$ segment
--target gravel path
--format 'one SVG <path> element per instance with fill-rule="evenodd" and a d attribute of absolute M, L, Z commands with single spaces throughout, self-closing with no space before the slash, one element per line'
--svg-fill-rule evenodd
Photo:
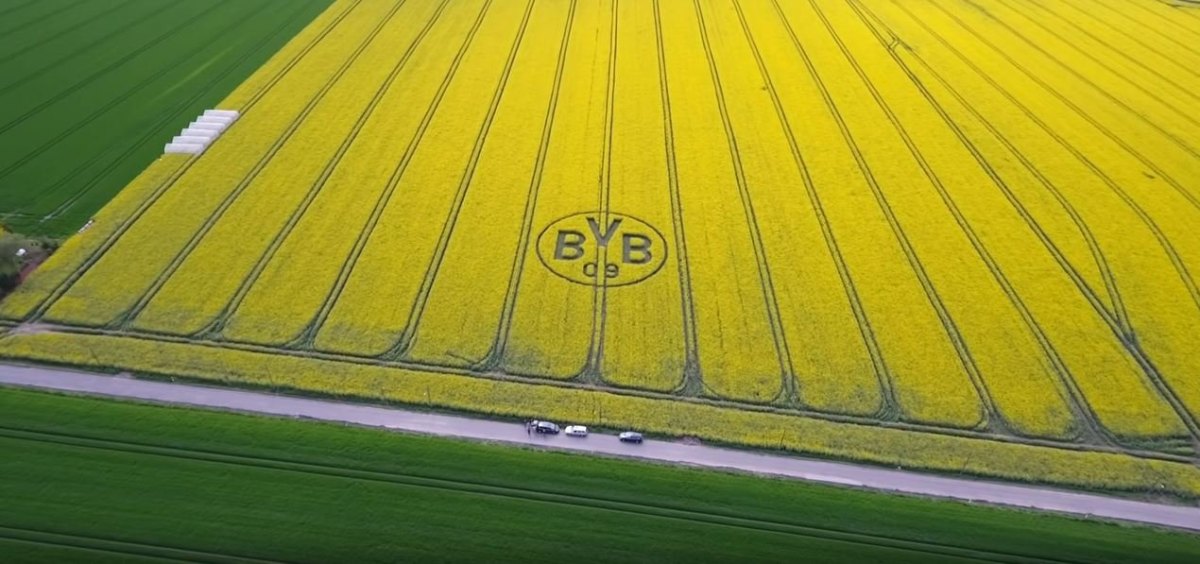
<path fill-rule="evenodd" d="M 817 482 L 1037 509 L 1118 520 L 1139 522 L 1200 531 L 1200 507 L 1172 506 L 1016 484 L 931 475 L 922 473 L 677 442 L 649 440 L 640 445 L 624 444 L 611 435 L 593 434 L 586 438 L 528 435 L 522 424 L 280 395 L 270 393 L 100 375 L 54 368 L 0 364 L 0 385 L 46 389 L 164 403 L 359 424 L 420 433 L 635 458 L 788 477 Z"/>

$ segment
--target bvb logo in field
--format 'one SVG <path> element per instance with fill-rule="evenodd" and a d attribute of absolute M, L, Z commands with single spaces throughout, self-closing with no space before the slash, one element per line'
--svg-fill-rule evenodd
<path fill-rule="evenodd" d="M 594 286 L 604 285 L 609 287 L 629 285 L 643 281 L 656 273 L 665 263 L 667 252 L 666 242 L 659 231 L 642 220 L 620 213 L 598 211 L 573 214 L 553 222 L 542 231 L 537 240 L 538 255 L 542 263 L 555 274 L 572 282 Z"/>

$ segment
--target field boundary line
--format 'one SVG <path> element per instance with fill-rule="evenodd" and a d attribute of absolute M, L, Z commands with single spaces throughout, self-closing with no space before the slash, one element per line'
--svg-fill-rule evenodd
<path fill-rule="evenodd" d="M 183 176 L 199 158 L 191 157 L 166 179 L 110 234 L 96 251 L 90 254 L 63 280 L 54 287 L 26 319 L 36 321 L 41 319 L 55 302 L 59 299 L 102 258 L 133 225 Z M 241 109 L 243 114 L 247 113 L 285 76 L 294 68 L 302 58 L 325 38 L 362 0 L 355 0 L 352 4 L 342 12 L 262 87 Z"/>
<path fill-rule="evenodd" d="M 1124 454 L 1144 459 L 1193 464 L 1196 457 L 1159 450 L 997 434 L 979 430 L 898 420 L 890 421 L 861 416 L 819 411 L 798 407 L 744 402 L 709 396 L 699 397 L 678 396 L 671 393 L 628 387 L 597 387 L 561 379 L 453 365 L 410 362 L 311 350 L 284 349 L 254 344 L 183 337 L 164 333 L 36 323 L 38 331 L 48 331 L 63 335 L 117 339 L 128 339 L 135 342 L 169 345 L 189 345 L 202 349 L 308 360 L 315 362 L 334 362 L 369 368 L 392 368 L 422 373 L 451 375 L 534 386 L 545 386 L 634 398 L 680 402 L 724 409 L 787 416 L 869 427 L 926 433 L 935 435 L 1059 449 L 1073 451 Z M 274 387 L 245 382 L 242 388 L 288 390 L 304 394 L 323 396 L 328 395 L 285 384 Z M 219 377 L 170 372 L 166 376 L 204 382 L 223 381 Z M 0 333 L 0 339 L 13 337 L 17 326 L 10 322 L 0 322 L 10 330 Z M 122 368 L 120 364 L 107 363 L 99 367 Z M 356 395 L 359 400 L 374 401 L 370 396 Z M 51 359 L 39 361 L 51 365 L 57 364 Z M 76 366 L 69 363 L 61 366 Z"/>
<path fill-rule="evenodd" d="M 36 365 L 4 364 L 0 376 L 3 387 L 51 390 L 67 394 L 127 399 L 136 402 L 298 419 L 322 420 L 395 432 L 442 436 L 556 451 L 577 452 L 652 462 L 681 463 L 727 471 L 742 472 L 895 493 L 910 494 L 1111 519 L 1157 524 L 1181 529 L 1200 530 L 1200 506 L 1159 504 L 1009 479 L 981 478 L 968 474 L 893 469 L 887 463 L 849 462 L 785 454 L 753 448 L 749 450 L 707 445 L 690 445 L 664 440 L 648 439 L 643 447 L 630 447 L 617 442 L 577 441 L 562 437 L 526 437 L 520 424 L 512 421 L 359 403 L 233 388 L 108 375 Z"/>
<path fill-rule="evenodd" d="M 401 71 L 406 69 L 411 56 L 422 43 L 428 33 L 439 20 L 449 0 L 441 0 L 429 18 L 419 30 L 370 100 L 337 150 L 327 161 L 321 172 L 302 201 L 256 262 L 250 273 L 241 283 L 233 296 L 203 332 L 209 332 L 220 336 L 266 267 L 293 231 L 316 197 L 321 193 L 366 124 L 374 115 L 375 110 L 390 91 Z M 401 1 L 397 6 L 405 5 L 406 1 Z"/>

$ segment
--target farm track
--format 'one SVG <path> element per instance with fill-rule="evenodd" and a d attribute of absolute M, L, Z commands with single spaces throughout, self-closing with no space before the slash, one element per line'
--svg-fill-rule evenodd
<path fill-rule="evenodd" d="M 732 513 L 709 513 L 678 507 L 647 505 L 628 500 L 591 497 L 533 489 L 494 485 L 375 469 L 334 466 L 298 459 L 271 458 L 177 447 L 170 445 L 127 442 L 93 436 L 69 435 L 0 426 L 0 439 L 44 443 L 91 450 L 100 450 L 143 456 L 162 457 L 206 463 L 263 469 L 280 472 L 309 474 L 349 480 L 384 483 L 405 487 L 439 490 L 451 493 L 484 496 L 589 508 L 594 510 L 611 511 L 712 525 L 743 528 L 757 531 L 821 539 L 935 555 L 942 555 L 996 562 L 1070 562 L 1030 558 L 1018 552 L 998 552 L 946 544 L 926 543 L 905 539 L 750 518 Z M 166 553 L 189 554 L 189 550 L 153 547 Z M 0 525 L 0 535 L 11 530 Z M 202 552 L 194 552 L 194 556 L 209 556 Z"/>

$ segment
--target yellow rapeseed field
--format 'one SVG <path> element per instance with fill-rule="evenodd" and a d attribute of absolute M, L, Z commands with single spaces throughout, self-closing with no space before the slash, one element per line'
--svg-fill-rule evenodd
<path fill-rule="evenodd" d="M 1196 445 L 1200 431 L 1200 23 L 1192 12 L 1147 0 L 339 0 L 222 103 L 242 117 L 201 157 L 168 156 L 154 163 L 1 306 L 0 355 L 515 416 L 544 417 L 890 464 L 1088 487 L 1200 495 Z"/>

